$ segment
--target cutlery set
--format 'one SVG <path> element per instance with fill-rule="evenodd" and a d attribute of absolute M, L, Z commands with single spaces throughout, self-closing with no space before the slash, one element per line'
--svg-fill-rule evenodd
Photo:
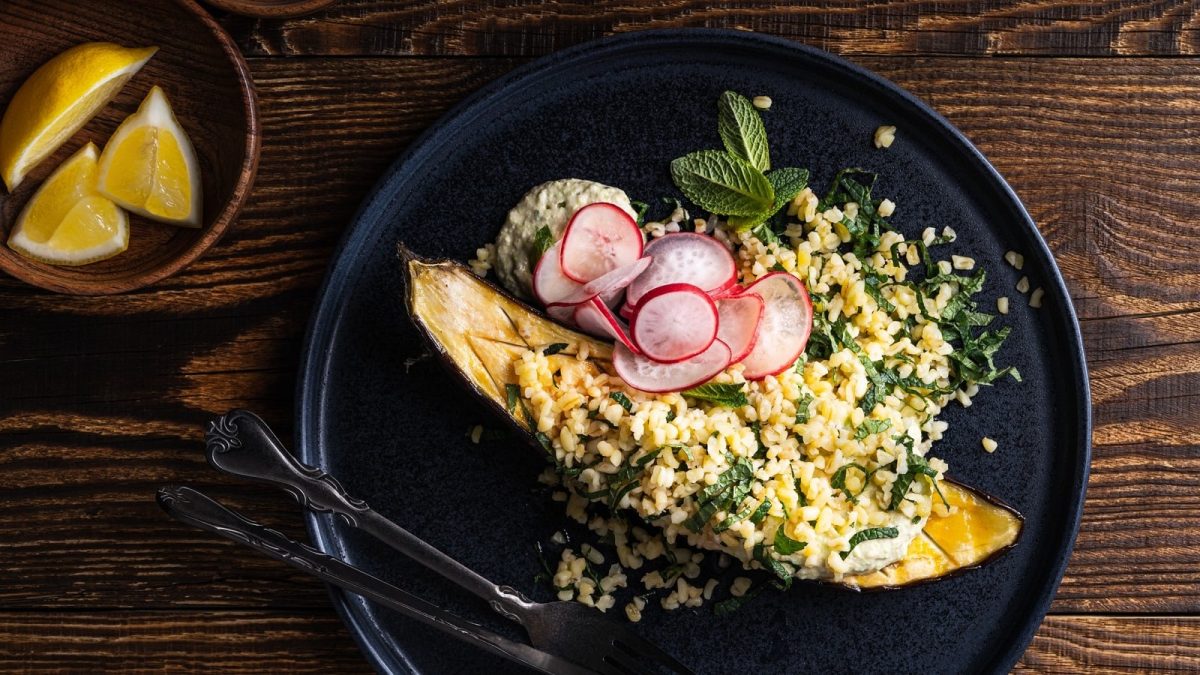
<path fill-rule="evenodd" d="M 348 494 L 338 481 L 323 471 L 297 462 L 258 415 L 237 409 L 207 425 L 206 454 L 210 466 L 224 473 L 269 484 L 287 491 L 304 507 L 317 513 L 332 513 L 480 598 L 496 613 L 523 626 L 533 646 L 505 638 L 486 628 L 457 616 L 360 569 L 259 524 L 227 508 L 190 486 L 164 486 L 157 493 L 158 504 L 173 518 L 244 545 L 457 638 L 494 655 L 545 673 L 568 675 L 649 675 L 655 673 L 689 674 L 693 672 L 669 654 L 622 625 L 577 602 L 535 603 L 511 587 L 492 583 Z"/>

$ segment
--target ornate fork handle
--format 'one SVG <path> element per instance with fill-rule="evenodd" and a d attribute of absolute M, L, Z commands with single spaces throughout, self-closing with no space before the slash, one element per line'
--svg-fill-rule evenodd
<path fill-rule="evenodd" d="M 247 519 L 192 488 L 171 486 L 160 488 L 156 498 L 161 508 L 176 519 L 235 541 L 314 575 L 323 580 L 396 610 L 409 617 L 436 628 L 498 656 L 530 666 L 546 673 L 584 675 L 590 672 L 564 660 L 523 644 L 509 640 L 446 611 L 344 562 Z"/>
<path fill-rule="evenodd" d="M 246 410 L 234 410 L 208 424 L 206 438 L 206 453 L 209 464 L 219 471 L 272 484 L 289 492 L 305 507 L 317 512 L 338 514 L 349 524 L 370 534 L 409 557 L 483 599 L 496 611 L 505 617 L 523 624 L 532 603 L 513 588 L 494 584 L 373 510 L 363 501 L 350 496 L 339 482 L 321 470 L 302 464 L 293 457 L 261 418 Z"/>

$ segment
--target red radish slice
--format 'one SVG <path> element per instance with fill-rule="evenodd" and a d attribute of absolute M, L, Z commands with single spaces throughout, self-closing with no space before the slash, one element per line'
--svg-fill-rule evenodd
<path fill-rule="evenodd" d="M 622 305 L 619 311 L 619 315 L 623 318 L 627 320 L 631 320 L 635 310 L 634 307 L 626 302 L 626 303 Z"/>
<path fill-rule="evenodd" d="M 582 284 L 572 280 L 562 273 L 559 254 L 562 244 L 561 240 L 552 245 L 541 257 L 535 267 L 532 279 L 533 292 L 539 301 L 547 305 L 558 302 L 579 290 Z"/>
<path fill-rule="evenodd" d="M 625 289 L 622 287 L 617 287 L 600 295 L 601 299 L 608 308 L 615 311 L 621 303 Z"/>
<path fill-rule="evenodd" d="M 719 318 L 716 306 L 706 293 L 698 287 L 686 284 L 669 284 L 657 288 L 644 296 L 634 312 L 631 327 L 631 336 L 644 355 L 653 360 L 665 363 L 673 363 L 692 358 L 708 349 L 717 335 Z"/>
<path fill-rule="evenodd" d="M 599 278 L 611 271 L 628 265 L 643 255 L 643 236 L 635 221 L 625 211 L 615 204 L 602 202 L 588 205 L 575 212 L 564 233 L 560 255 L 562 270 L 567 277 L 579 283 L 586 283 Z"/>
<path fill-rule="evenodd" d="M 654 257 L 654 264 L 630 286 L 627 292 L 627 302 L 634 306 L 640 304 L 642 297 L 655 288 L 674 283 L 685 283 L 698 287 L 707 293 L 725 290 L 736 283 L 736 264 L 729 250 L 717 240 L 707 235 L 696 233 L 673 233 L 654 239 L 645 248 L 645 255 Z"/>
<path fill-rule="evenodd" d="M 565 325 L 574 325 L 574 312 L 577 306 L 575 305 L 548 305 L 545 312 L 553 319 Z"/>
<path fill-rule="evenodd" d="M 757 342 L 749 355 L 743 359 L 744 375 L 747 379 L 758 379 L 781 372 L 795 362 L 805 348 L 812 327 L 812 304 L 807 290 L 798 278 L 786 272 L 775 272 L 761 278 L 745 290 L 745 294 L 756 294 L 764 301 L 764 309 L 758 330 Z"/>
<path fill-rule="evenodd" d="M 573 293 L 550 304 L 569 305 L 580 304 L 598 296 L 604 296 L 612 291 L 626 288 L 629 284 L 646 270 L 652 264 L 652 257 L 643 257 L 630 264 L 616 269 L 588 283 L 581 286 Z"/>
<path fill-rule="evenodd" d="M 757 341 L 759 324 L 764 310 L 764 301 L 757 294 L 745 294 L 724 298 L 716 301 L 716 306 L 719 316 L 719 327 L 717 338 L 730 347 L 732 354 L 731 361 L 736 364 L 750 354 Z"/>
<path fill-rule="evenodd" d="M 635 353 L 640 352 L 630 338 L 628 331 L 605 304 L 598 297 L 575 307 L 574 314 L 574 322 L 581 330 L 594 336 L 616 340 Z"/>
<path fill-rule="evenodd" d="M 613 353 L 613 364 L 618 376 L 630 386 L 649 393 L 661 393 L 685 390 L 706 382 L 721 372 L 729 365 L 731 353 L 727 345 L 715 339 L 708 349 L 695 357 L 673 364 L 660 363 L 634 353 L 621 344 L 615 345 Z"/>

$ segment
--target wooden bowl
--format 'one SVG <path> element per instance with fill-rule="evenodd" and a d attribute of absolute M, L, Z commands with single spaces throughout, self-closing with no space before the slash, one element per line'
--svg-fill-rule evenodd
<path fill-rule="evenodd" d="M 41 65 L 66 48 L 88 41 L 108 41 L 132 47 L 159 46 L 159 51 L 124 87 L 117 97 L 53 155 L 34 168 L 14 193 L 0 195 L 0 269 L 29 283 L 57 292 L 81 295 L 99 295 L 126 292 L 152 284 L 183 268 L 217 242 L 241 209 L 255 177 L 259 152 L 260 132 L 254 88 L 246 64 L 229 35 L 193 0 L 3 0 L 0 4 L 0 106 L 6 105 L 19 86 Z M 203 193 L 202 228 L 196 229 L 160 224 L 130 213 L 130 240 L 128 250 L 110 259 L 78 267 L 53 266 L 27 259 L 4 245 L 20 211 L 45 178 L 65 159 L 90 140 L 102 148 L 120 122 L 134 112 L 151 87 L 162 86 L 180 123 L 194 145 L 200 166 Z"/>
<path fill-rule="evenodd" d="M 333 4 L 337 0 L 207 0 L 209 4 L 229 12 L 241 15 L 259 18 L 287 18 L 300 16 L 312 13 Z"/>

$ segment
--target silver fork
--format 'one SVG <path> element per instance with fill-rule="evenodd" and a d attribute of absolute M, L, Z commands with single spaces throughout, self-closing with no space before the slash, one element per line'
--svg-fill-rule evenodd
<path fill-rule="evenodd" d="M 347 494 L 338 481 L 321 470 L 301 464 L 295 460 L 261 418 L 247 410 L 235 410 L 209 423 L 206 433 L 206 456 L 211 466 L 223 472 L 272 484 L 292 494 L 303 506 L 316 512 L 337 514 L 349 524 L 369 534 L 484 600 L 495 612 L 524 626 L 533 647 L 607 675 L 649 675 L 666 672 L 692 675 L 692 671 L 662 649 L 600 613 L 575 602 L 535 603 L 511 587 L 496 585 L 368 507 L 366 503 Z"/>

